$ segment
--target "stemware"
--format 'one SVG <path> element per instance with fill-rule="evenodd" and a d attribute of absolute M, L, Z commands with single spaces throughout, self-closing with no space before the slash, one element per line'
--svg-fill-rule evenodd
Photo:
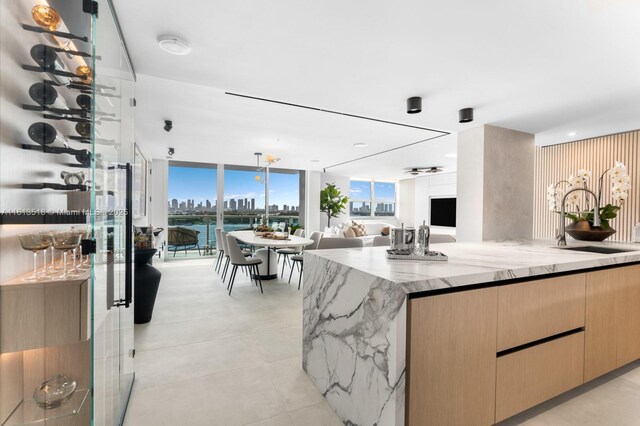
<path fill-rule="evenodd" d="M 38 276 L 37 265 L 37 255 L 39 251 L 42 251 L 51 246 L 51 242 L 44 233 L 30 233 L 28 234 L 20 234 L 19 238 L 22 248 L 33 253 L 33 270 L 32 275 L 23 279 L 25 281 L 32 282 L 37 281 L 41 278 Z"/>
<path fill-rule="evenodd" d="M 74 272 L 68 272 L 68 253 L 76 248 L 80 242 L 80 234 L 72 231 L 64 231 L 60 232 L 54 232 L 51 236 L 54 248 L 63 252 L 63 273 L 56 278 L 63 280 L 71 278 L 76 278 L 79 276 Z"/>
<path fill-rule="evenodd" d="M 89 269 L 88 260 L 84 261 L 83 259 L 85 256 L 83 255 L 82 244 L 79 244 L 78 248 L 74 250 L 74 272 L 81 271 L 85 271 Z M 88 239 L 90 235 L 90 228 L 72 228 L 72 232 L 74 232 L 80 235 L 80 239 Z M 79 262 L 76 266 L 76 250 L 78 250 L 79 256 Z M 88 254 L 86 257 L 88 258 Z"/>

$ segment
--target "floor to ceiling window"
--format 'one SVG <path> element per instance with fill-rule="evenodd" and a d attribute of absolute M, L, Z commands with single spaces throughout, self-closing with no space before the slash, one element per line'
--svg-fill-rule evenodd
<path fill-rule="evenodd" d="M 212 164 L 170 162 L 168 177 L 168 223 L 167 238 L 169 255 L 183 256 L 190 255 L 214 255 L 217 202 L 217 167 Z"/>
<path fill-rule="evenodd" d="M 258 172 L 251 168 L 225 165 L 224 176 L 224 222 L 223 227 L 226 232 L 237 230 L 250 229 L 262 220 L 266 210 L 265 185 L 266 177 L 264 172 Z M 277 169 L 270 172 L 269 181 L 269 198 L 268 202 L 269 222 L 286 222 L 294 226 L 299 224 L 300 177 L 298 171 L 288 171 Z"/>

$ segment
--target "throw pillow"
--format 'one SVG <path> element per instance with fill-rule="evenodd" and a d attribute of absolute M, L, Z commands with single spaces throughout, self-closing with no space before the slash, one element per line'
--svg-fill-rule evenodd
<path fill-rule="evenodd" d="M 388 236 L 390 232 L 390 227 L 388 226 L 386 226 L 382 228 L 381 233 L 382 236 Z"/>
<path fill-rule="evenodd" d="M 344 228 L 343 232 L 345 238 L 354 238 L 356 237 L 356 233 L 354 232 L 353 228 L 349 227 L 348 228 Z"/>
<path fill-rule="evenodd" d="M 354 231 L 357 237 L 365 236 L 367 235 L 366 230 L 364 224 L 359 224 L 354 221 L 353 220 L 352 228 Z"/>

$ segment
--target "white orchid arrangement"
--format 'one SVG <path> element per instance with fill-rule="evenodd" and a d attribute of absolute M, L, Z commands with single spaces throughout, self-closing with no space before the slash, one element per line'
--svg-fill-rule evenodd
<path fill-rule="evenodd" d="M 603 229 L 610 229 L 609 221 L 615 218 L 627 199 L 631 188 L 631 179 L 624 164 L 616 161 L 614 167 L 606 170 L 600 177 L 598 182 L 599 186 L 597 196 L 600 201 L 602 197 L 603 182 L 606 175 L 610 175 L 612 203 L 600 207 L 599 211 Z M 564 196 L 573 189 L 578 188 L 589 189 L 588 184 L 593 174 L 591 170 L 579 169 L 575 175 L 571 175 L 568 179 L 549 185 L 547 192 L 547 197 L 549 210 L 556 213 L 560 213 L 560 209 Z M 589 198 L 581 191 L 570 192 L 565 202 L 578 211 L 565 213 L 565 216 L 575 221 L 588 220 L 593 226 L 594 208 L 589 207 Z"/>

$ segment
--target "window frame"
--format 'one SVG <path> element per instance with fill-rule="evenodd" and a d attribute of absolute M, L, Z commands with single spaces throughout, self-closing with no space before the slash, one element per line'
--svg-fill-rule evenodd
<path fill-rule="evenodd" d="M 398 185 L 397 181 L 373 180 L 356 179 L 350 179 L 349 191 L 349 195 L 351 195 L 351 182 L 366 182 L 370 184 L 370 198 L 349 198 L 349 217 L 354 219 L 358 218 L 395 217 L 397 212 L 398 192 L 397 194 Z M 394 199 L 392 202 L 380 201 L 376 201 L 375 188 L 375 183 L 386 183 L 393 184 L 394 188 Z M 369 215 L 354 215 L 352 211 L 352 202 L 361 203 L 368 203 L 370 207 Z M 382 215 L 376 214 L 376 203 L 389 204 L 393 204 L 393 215 Z"/>

